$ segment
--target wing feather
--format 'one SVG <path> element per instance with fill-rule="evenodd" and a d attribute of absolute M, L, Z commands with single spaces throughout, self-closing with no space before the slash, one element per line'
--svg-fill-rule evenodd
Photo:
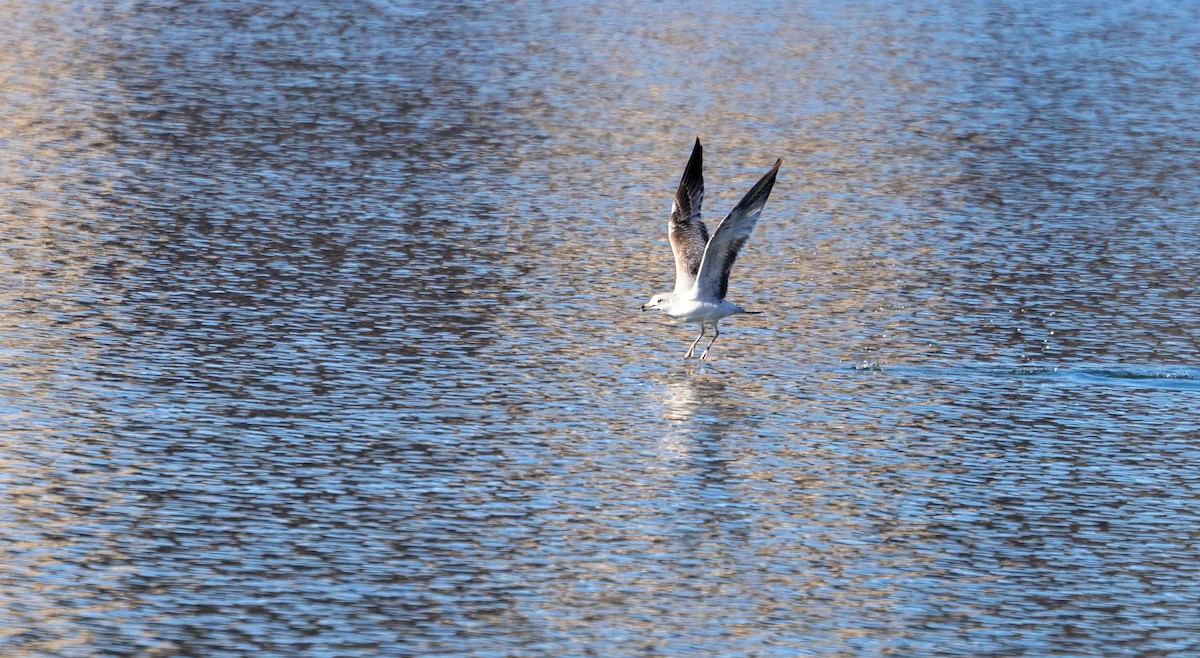
<path fill-rule="evenodd" d="M 694 285 L 709 238 L 708 230 L 701 220 L 701 207 L 704 196 L 704 186 L 702 168 L 702 147 L 698 137 L 675 195 L 670 218 L 668 234 L 675 260 L 676 272 L 675 293 L 680 294 Z"/>
<path fill-rule="evenodd" d="M 701 299 L 722 300 L 726 296 L 730 272 L 741 248 L 749 238 L 774 185 L 777 173 L 781 165 L 781 160 L 777 160 L 771 170 L 759 180 L 719 225 L 705 248 L 696 281 L 698 295 Z"/>

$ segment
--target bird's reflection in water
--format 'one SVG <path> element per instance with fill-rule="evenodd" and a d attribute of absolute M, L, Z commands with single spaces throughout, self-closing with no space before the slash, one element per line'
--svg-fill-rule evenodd
<path fill-rule="evenodd" d="M 712 365 L 703 362 L 689 361 L 661 379 L 662 388 L 663 418 L 678 428 L 684 428 L 691 435 L 697 430 L 701 430 L 703 434 L 712 436 L 745 416 L 745 406 L 730 391 L 726 375 Z"/>
<path fill-rule="evenodd" d="M 692 495 L 702 498 L 706 509 L 728 508 L 736 494 L 736 486 L 730 489 L 730 483 L 738 478 L 730 473 L 730 465 L 738 460 L 745 438 L 754 433 L 753 424 L 748 424 L 749 411 L 739 398 L 740 393 L 737 384 L 731 386 L 726 376 L 708 364 L 689 362 L 662 378 L 663 418 L 668 421 L 667 432 L 660 438 L 661 458 L 686 474 L 680 473 L 682 479 L 693 484 Z"/>

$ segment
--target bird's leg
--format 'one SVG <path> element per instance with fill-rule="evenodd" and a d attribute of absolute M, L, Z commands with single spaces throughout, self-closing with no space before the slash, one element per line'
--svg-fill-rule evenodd
<path fill-rule="evenodd" d="M 715 322 L 714 325 L 714 335 L 700 356 L 700 360 L 706 360 L 709 350 L 719 335 L 719 330 Z"/>
<path fill-rule="evenodd" d="M 694 350 L 699 341 L 705 336 L 705 328 L 703 323 L 701 323 L 701 333 L 695 340 L 692 344 L 688 351 L 683 358 L 685 359 L 690 358 L 694 356 Z"/>

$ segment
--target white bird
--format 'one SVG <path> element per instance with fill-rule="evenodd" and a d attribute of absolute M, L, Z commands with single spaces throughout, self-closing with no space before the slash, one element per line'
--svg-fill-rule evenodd
<path fill-rule="evenodd" d="M 711 238 L 700 216 L 704 192 L 702 168 L 702 147 L 698 137 L 674 198 L 668 231 L 676 268 L 676 277 L 673 291 L 656 295 L 641 307 L 643 311 L 650 309 L 661 310 L 677 322 L 700 324 L 700 333 L 683 358 L 692 358 L 696 346 L 705 335 L 705 326 L 712 325 L 714 335 L 699 358 L 704 361 L 719 334 L 717 323 L 724 318 L 738 313 L 756 314 L 726 300 L 730 272 L 741 248 L 748 239 L 772 190 L 782 160 L 777 160 L 771 170 L 763 176 L 717 227 Z"/>

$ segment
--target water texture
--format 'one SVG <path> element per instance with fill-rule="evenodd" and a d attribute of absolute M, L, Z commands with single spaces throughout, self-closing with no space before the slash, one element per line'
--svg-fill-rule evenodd
<path fill-rule="evenodd" d="M 314 0 L 301 3 L 0 0 L 0 325 L 0 656 L 208 656 L 547 655 L 897 656 L 1200 655 L 1200 91 L 1200 10 L 1192 3 L 977 2 L 753 3 L 481 3 Z M 671 196 L 696 135 L 706 143 L 706 216 L 711 228 L 778 156 L 785 163 L 762 220 L 734 270 L 730 299 L 765 314 L 727 320 L 708 364 L 680 359 L 695 332 L 637 308 L 674 279 L 665 231 Z"/>

